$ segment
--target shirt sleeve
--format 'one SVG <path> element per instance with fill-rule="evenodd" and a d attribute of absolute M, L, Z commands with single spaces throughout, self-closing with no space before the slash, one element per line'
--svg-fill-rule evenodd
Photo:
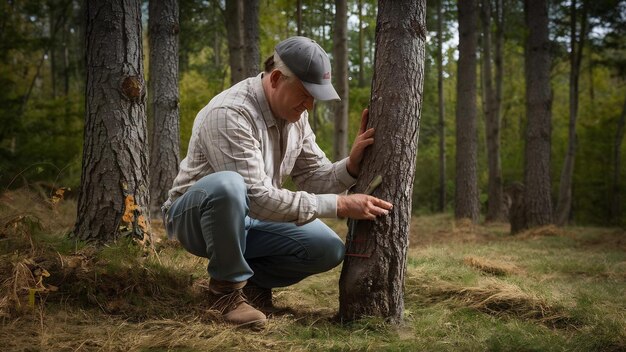
<path fill-rule="evenodd" d="M 247 185 L 249 202 L 249 213 L 254 219 L 287 222 L 307 223 L 317 217 L 331 216 L 328 206 L 334 201 L 334 212 L 332 216 L 336 217 L 336 197 L 332 200 L 327 196 L 318 196 L 302 191 L 295 192 L 274 187 L 271 178 L 264 172 L 265 168 L 260 141 L 255 138 L 255 127 L 242 111 L 238 111 L 231 108 L 218 108 L 209 112 L 205 122 L 201 127 L 201 134 L 206 137 L 201 141 L 211 167 L 216 171 L 233 171 L 242 175 Z M 320 213 L 320 204 L 324 213 Z"/>
<path fill-rule="evenodd" d="M 326 194 L 330 193 L 334 194 L 343 193 L 357 181 L 347 172 L 347 162 L 348 158 L 332 163 L 330 161 L 315 141 L 315 136 L 309 124 L 305 121 L 303 143 L 301 152 L 296 160 L 291 176 L 299 189 L 309 192 L 319 194 Z"/>

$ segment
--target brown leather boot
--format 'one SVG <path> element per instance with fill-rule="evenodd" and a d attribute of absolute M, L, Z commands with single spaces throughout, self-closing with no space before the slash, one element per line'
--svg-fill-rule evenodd
<path fill-rule="evenodd" d="M 247 285 L 243 288 L 243 292 L 252 305 L 264 313 L 269 316 L 274 315 L 280 315 L 285 314 L 290 312 L 290 309 L 277 307 L 273 304 L 272 288 L 267 288 L 261 287 L 250 281 L 248 281 Z"/>
<path fill-rule="evenodd" d="M 220 312 L 224 321 L 230 323 L 241 326 L 256 328 L 260 328 L 264 326 L 267 320 L 265 314 L 249 305 L 247 300 L 242 292 L 242 288 L 246 285 L 246 281 L 240 282 L 236 282 L 222 281 L 211 278 L 209 284 L 209 289 L 216 300 L 211 308 Z"/>
<path fill-rule="evenodd" d="M 250 281 L 248 281 L 247 285 L 243 288 L 243 292 L 248 300 L 250 301 L 253 306 L 262 310 L 266 308 L 274 309 L 275 308 L 272 301 L 272 292 L 271 288 L 264 288 L 257 285 Z"/>

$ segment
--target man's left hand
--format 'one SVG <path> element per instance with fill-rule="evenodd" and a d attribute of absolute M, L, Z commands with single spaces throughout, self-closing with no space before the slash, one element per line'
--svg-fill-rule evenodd
<path fill-rule="evenodd" d="M 374 128 L 366 129 L 369 115 L 368 109 L 363 109 L 362 116 L 361 125 L 358 133 L 352 146 L 347 164 L 347 170 L 351 176 L 355 178 L 359 175 L 362 161 L 365 149 L 370 145 L 374 143 Z"/>

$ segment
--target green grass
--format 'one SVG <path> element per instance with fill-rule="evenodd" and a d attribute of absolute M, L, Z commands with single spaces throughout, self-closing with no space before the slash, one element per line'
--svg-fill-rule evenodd
<path fill-rule="evenodd" d="M 258 332 L 237 329 L 219 322 L 207 313 L 208 305 L 198 284 L 206 275 L 206 260 L 189 255 L 175 243 L 163 241 L 151 251 L 124 240 L 99 249 L 68 239 L 65 235 L 72 226 L 73 208 L 70 201 L 64 210 L 51 210 L 29 198 L 22 206 L 0 201 L 0 218 L 6 222 L 29 209 L 29 217 L 18 221 L 18 227 L 0 224 L 0 345 L 3 351 L 41 350 L 106 351 L 395 351 L 626 351 L 626 235 L 623 230 L 576 227 L 561 229 L 556 234 L 510 237 L 505 224 L 482 226 L 457 223 L 447 214 L 413 218 L 405 284 L 405 309 L 403 323 L 394 325 L 377 316 L 345 324 L 333 320 L 338 308 L 338 282 L 340 268 L 307 279 L 293 286 L 274 290 L 276 305 L 293 308 L 293 313 L 272 318 L 265 330 Z M 46 285 L 55 285 L 59 290 L 37 293 L 34 305 L 28 305 L 27 289 L 35 287 L 38 277 Z M 332 221 L 328 224 L 341 234 L 346 234 L 345 221 Z M 36 269 L 32 263 L 51 272 L 49 277 L 34 275 Z M 21 276 L 19 269 L 26 266 L 33 277 Z M 490 274 L 489 266 L 500 268 L 497 274 Z"/>

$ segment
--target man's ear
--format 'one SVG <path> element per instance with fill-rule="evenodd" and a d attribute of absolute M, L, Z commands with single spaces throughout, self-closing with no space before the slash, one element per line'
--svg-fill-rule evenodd
<path fill-rule="evenodd" d="M 270 80 L 271 86 L 272 88 L 276 88 L 280 79 L 282 75 L 282 73 L 278 70 L 273 70 L 270 74 Z"/>

